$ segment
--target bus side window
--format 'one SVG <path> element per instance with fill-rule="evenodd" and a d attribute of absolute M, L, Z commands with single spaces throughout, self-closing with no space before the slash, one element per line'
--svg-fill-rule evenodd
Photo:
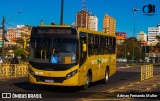
<path fill-rule="evenodd" d="M 109 38 L 105 37 L 105 43 L 106 47 L 108 44 L 108 39 Z"/>
<path fill-rule="evenodd" d="M 88 43 L 91 45 L 93 45 L 93 41 L 94 41 L 93 37 L 94 36 L 89 34 L 88 37 Z"/>
<path fill-rule="evenodd" d="M 109 40 L 109 54 L 113 54 L 114 52 L 114 46 L 113 43 L 114 45 L 113 41 L 114 43 L 113 37 L 110 37 Z"/>
<path fill-rule="evenodd" d="M 99 53 L 99 48 L 98 50 L 99 46 L 99 37 L 100 36 L 96 35 L 94 37 L 94 55 L 98 55 Z"/>
<path fill-rule="evenodd" d="M 113 38 L 113 54 L 115 54 L 116 50 L 116 38 Z"/>
<path fill-rule="evenodd" d="M 104 36 L 100 36 L 100 44 L 99 42 L 100 55 L 103 55 L 104 53 L 104 48 L 105 44 L 104 46 L 105 42 L 104 39 L 106 38 Z"/>
<path fill-rule="evenodd" d="M 105 37 L 105 41 L 103 42 L 105 42 L 104 47 L 104 53 L 107 54 L 108 50 L 107 46 L 108 44 L 108 39 L 109 38 Z"/>
<path fill-rule="evenodd" d="M 105 55 L 106 53 L 106 49 L 105 51 L 106 44 L 106 40 L 104 35 L 103 46 L 103 51 Z"/>
<path fill-rule="evenodd" d="M 94 39 L 93 35 L 89 34 L 88 37 L 88 54 L 89 56 L 94 54 L 94 46 L 93 48 Z"/>
<path fill-rule="evenodd" d="M 112 39 L 113 38 L 109 37 L 109 45 L 108 50 L 109 48 L 109 54 L 112 54 Z"/>
<path fill-rule="evenodd" d="M 106 44 L 107 42 L 106 49 L 108 55 L 110 52 L 109 53 L 110 49 L 109 51 L 110 45 L 110 38 L 108 37 L 106 37 Z"/>

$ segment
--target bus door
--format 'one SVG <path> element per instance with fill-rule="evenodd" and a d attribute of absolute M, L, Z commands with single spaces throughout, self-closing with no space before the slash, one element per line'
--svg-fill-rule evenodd
<path fill-rule="evenodd" d="M 80 81 L 78 82 L 85 82 L 84 76 L 85 78 L 85 73 L 87 72 L 87 68 L 89 67 L 86 66 L 87 52 L 86 39 L 86 33 L 82 32 L 80 32 L 80 61 L 79 65 L 80 69 L 80 73 L 82 74 L 79 79 Z"/>

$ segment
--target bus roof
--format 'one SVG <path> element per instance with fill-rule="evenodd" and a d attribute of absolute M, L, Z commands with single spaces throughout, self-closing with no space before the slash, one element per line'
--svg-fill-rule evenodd
<path fill-rule="evenodd" d="M 89 30 L 85 28 L 78 28 L 78 31 L 81 32 L 91 33 L 94 34 L 107 36 L 116 37 L 116 35 L 114 34 L 109 34 L 102 32 L 91 30 Z"/>
<path fill-rule="evenodd" d="M 59 27 L 59 28 L 63 27 L 64 29 L 64 27 L 69 28 L 74 28 L 78 29 L 78 32 L 83 32 L 90 33 L 94 34 L 107 36 L 116 37 L 116 35 L 114 34 L 109 34 L 102 32 L 91 30 L 89 30 L 85 28 L 78 28 L 73 26 L 65 25 L 43 25 L 39 26 L 33 26 L 36 27 L 46 28 L 45 27 L 47 28 L 51 27 L 49 28 L 55 27 Z"/>
<path fill-rule="evenodd" d="M 35 26 L 38 27 L 72 27 L 70 26 L 65 24 L 63 25 L 45 25 Z"/>

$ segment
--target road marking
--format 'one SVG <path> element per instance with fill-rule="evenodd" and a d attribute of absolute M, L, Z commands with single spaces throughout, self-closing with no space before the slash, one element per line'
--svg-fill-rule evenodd
<path fill-rule="evenodd" d="M 146 88 L 147 91 L 151 90 L 153 88 Z"/>
<path fill-rule="evenodd" d="M 151 86 L 156 87 L 159 86 L 155 84 Z"/>
<path fill-rule="evenodd" d="M 115 98 L 113 99 L 85 99 L 81 101 L 131 101 L 129 99 L 125 99 L 121 98 L 122 99 Z"/>
<path fill-rule="evenodd" d="M 132 68 L 129 66 L 125 67 L 117 67 L 120 68 Z"/>
<path fill-rule="evenodd" d="M 98 99 L 86 98 L 82 98 L 78 100 L 75 101 L 130 101 L 130 98 L 110 98 L 102 99 Z"/>

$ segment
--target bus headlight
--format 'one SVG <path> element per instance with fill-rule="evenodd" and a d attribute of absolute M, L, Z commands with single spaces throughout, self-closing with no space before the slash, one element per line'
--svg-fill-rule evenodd
<path fill-rule="evenodd" d="M 32 77 L 35 77 L 35 73 L 29 68 L 28 69 L 29 74 L 30 73 Z"/>
<path fill-rule="evenodd" d="M 72 56 L 72 61 L 75 61 L 76 59 L 76 55 Z"/>
<path fill-rule="evenodd" d="M 74 71 L 73 71 L 69 73 L 66 75 L 66 79 L 68 79 L 72 77 L 77 74 L 77 70 L 76 70 Z"/>

